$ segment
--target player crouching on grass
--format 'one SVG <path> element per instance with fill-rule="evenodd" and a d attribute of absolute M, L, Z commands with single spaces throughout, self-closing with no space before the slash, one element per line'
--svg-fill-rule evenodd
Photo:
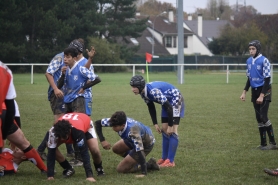
<path fill-rule="evenodd" d="M 62 143 L 72 144 L 76 143 L 79 149 L 82 159 L 86 175 L 86 180 L 93 182 L 97 182 L 93 177 L 93 173 L 92 168 L 90 162 L 90 157 L 88 152 L 88 148 L 93 156 L 100 150 L 95 149 L 98 148 L 93 139 L 97 137 L 94 128 L 93 123 L 90 119 L 90 117 L 85 114 L 81 113 L 68 113 L 59 118 L 57 122 L 49 131 L 48 149 L 47 162 L 48 171 L 47 172 L 48 180 L 54 180 L 55 157 L 64 170 L 63 173 L 64 177 L 68 177 L 72 176 L 75 172 L 73 168 L 65 158 L 60 152 L 58 148 Z M 94 164 L 99 176 L 100 175 L 105 175 L 102 166 L 102 161 L 98 165 Z"/>
<path fill-rule="evenodd" d="M 141 169 L 141 175 L 137 175 L 136 177 L 142 177 L 147 175 L 147 170 L 159 170 L 159 167 L 154 158 L 150 158 L 150 159 L 146 164 L 146 156 L 152 151 L 155 141 L 153 134 L 150 128 L 141 123 L 130 118 L 127 118 L 125 113 L 122 111 L 117 111 L 109 118 L 104 118 L 100 120 L 95 121 L 96 131 L 99 137 L 101 144 L 104 149 L 109 150 L 112 146 L 105 139 L 102 132 L 102 127 L 112 127 L 113 130 L 119 134 L 122 139 L 115 143 L 112 148 L 113 152 L 125 158 L 118 164 L 117 169 L 118 173 L 132 173 L 137 172 Z M 140 164 L 140 167 L 137 165 Z"/>
<path fill-rule="evenodd" d="M 23 151 L 17 148 L 16 147 L 14 151 L 8 148 L 4 148 L 1 154 L 0 155 L 0 176 L 3 176 L 9 174 L 13 174 L 17 172 L 18 170 L 19 165 L 24 161 L 27 161 L 27 157 L 25 156 Z"/>

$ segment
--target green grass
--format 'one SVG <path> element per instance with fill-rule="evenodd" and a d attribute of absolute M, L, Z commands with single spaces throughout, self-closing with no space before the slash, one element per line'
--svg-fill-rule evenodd
<path fill-rule="evenodd" d="M 118 174 L 115 167 L 122 159 L 111 151 L 101 149 L 106 177 L 95 177 L 97 181 L 95 184 L 127 184 L 153 184 L 166 185 L 173 184 L 177 185 L 184 184 L 227 184 L 231 185 L 246 184 L 276 184 L 278 179 L 263 174 L 263 168 L 278 168 L 277 151 L 262 151 L 253 149 L 260 143 L 256 120 L 250 99 L 250 92 L 248 93 L 246 102 L 241 102 L 239 98 L 245 84 L 246 78 L 243 73 L 230 73 L 229 84 L 226 83 L 226 75 L 214 73 L 190 73 L 184 74 L 184 84 L 178 84 L 176 73 L 150 73 L 150 81 L 158 80 L 170 82 L 180 89 L 185 99 L 186 105 L 186 113 L 179 126 L 179 135 L 180 141 L 175 160 L 176 168 L 161 169 L 160 171 L 150 172 L 146 178 L 136 179 L 133 174 Z M 94 87 L 93 114 L 91 118 L 95 120 L 108 117 L 117 110 L 124 110 L 128 116 L 140 121 L 152 128 L 156 137 L 156 145 L 148 157 L 152 156 L 158 159 L 161 155 L 161 136 L 154 129 L 146 105 L 140 97 L 133 94 L 129 85 L 131 73 L 115 73 L 111 74 L 98 74 L 103 81 Z M 30 74 L 14 74 L 14 81 L 17 92 L 17 100 L 20 110 L 23 130 L 27 138 L 36 149 L 45 133 L 52 126 L 53 116 L 47 98 L 47 92 L 48 84 L 43 74 L 34 74 L 34 84 L 30 85 Z M 48 182 L 31 163 L 26 162 L 20 165 L 18 173 L 13 176 L 1 177 L 1 185 L 20 184 L 57 184 L 61 185 L 80 184 L 87 184 L 83 167 L 77 167 L 75 175 L 69 179 L 62 178 L 62 168 L 56 163 L 56 170 L 55 181 Z M 274 130 L 278 139 L 278 108 L 277 104 L 278 96 L 278 78 L 273 78 L 273 99 L 269 112 L 269 117 L 273 124 Z M 110 128 L 103 128 L 107 140 L 113 144 L 121 138 Z M 158 115 L 161 107 L 156 104 Z M 61 149 L 65 154 L 65 147 L 61 145 Z"/>

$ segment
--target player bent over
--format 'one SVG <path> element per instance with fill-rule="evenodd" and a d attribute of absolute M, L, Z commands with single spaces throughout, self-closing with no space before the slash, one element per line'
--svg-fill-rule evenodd
<path fill-rule="evenodd" d="M 72 176 L 75 172 L 73 168 L 65 158 L 60 152 L 58 148 L 62 143 L 66 143 L 71 144 L 76 143 L 80 151 L 81 156 L 83 161 L 83 166 L 85 170 L 86 174 L 86 180 L 93 182 L 97 181 L 93 177 L 93 173 L 92 168 L 90 162 L 90 157 L 88 152 L 88 148 L 90 151 L 92 156 L 95 156 L 95 153 L 99 151 L 97 142 L 95 143 L 93 138 L 97 138 L 92 121 L 91 122 L 90 117 L 83 113 L 68 113 L 59 118 L 57 123 L 53 125 L 53 126 L 49 131 L 48 149 L 47 164 L 48 170 L 47 172 L 48 180 L 53 180 L 54 176 L 55 158 L 64 169 L 63 173 L 64 177 L 68 177 Z M 98 172 L 98 175 L 105 175 L 102 166 L 102 162 L 95 167 Z"/>
<path fill-rule="evenodd" d="M 103 148 L 109 150 L 112 146 L 105 139 L 102 132 L 102 127 L 112 127 L 113 130 L 119 134 L 122 139 L 115 143 L 112 148 L 113 152 L 125 158 L 118 164 L 117 169 L 118 173 L 133 173 L 139 171 L 138 164 L 140 164 L 142 176 L 147 175 L 147 170 L 159 170 L 159 167 L 156 163 L 156 159 L 152 158 L 146 163 L 145 157 L 152 151 L 155 141 L 153 134 L 150 128 L 141 123 L 130 118 L 127 118 L 125 113 L 122 111 L 117 111 L 109 118 L 105 118 L 101 120 L 98 120 L 95 122 L 96 130 Z"/>
<path fill-rule="evenodd" d="M 162 133 L 162 158 L 157 161 L 160 167 L 174 167 L 175 165 L 174 160 L 176 153 L 179 141 L 178 132 L 178 127 L 180 122 L 180 118 L 184 117 L 185 106 L 183 97 L 180 91 L 174 86 L 166 82 L 159 81 L 155 81 L 145 84 L 145 81 L 143 77 L 139 75 L 131 77 L 130 83 L 132 92 L 136 95 L 140 95 L 147 105 L 153 124 L 155 128 L 158 133 Z M 158 125 L 156 114 L 156 109 L 154 103 L 161 104 L 161 112 L 162 130 Z"/>

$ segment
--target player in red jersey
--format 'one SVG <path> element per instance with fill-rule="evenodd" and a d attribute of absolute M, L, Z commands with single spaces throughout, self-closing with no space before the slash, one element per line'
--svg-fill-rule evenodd
<path fill-rule="evenodd" d="M 49 130 L 48 151 L 47 161 L 48 173 L 47 171 L 48 180 L 53 180 L 54 176 L 55 158 L 64 169 L 63 173 L 64 177 L 68 177 L 72 176 L 75 172 L 73 168 L 65 158 L 60 152 L 58 148 L 62 143 L 67 143 L 71 144 L 76 143 L 80 151 L 83 162 L 83 166 L 85 170 L 86 174 L 86 180 L 93 182 L 97 181 L 93 177 L 93 173 L 92 168 L 90 162 L 90 157 L 88 152 L 88 148 L 90 151 L 92 156 L 95 156 L 95 152 L 99 152 L 98 145 L 95 144 L 94 139 L 98 137 L 95 132 L 93 122 L 91 121 L 89 116 L 83 113 L 68 113 L 58 119 L 58 122 L 54 124 L 52 128 Z M 99 171 L 103 172 L 100 174 L 104 175 L 104 174 L 101 162 L 99 166 L 95 166 L 99 176 L 100 175 Z"/>
<path fill-rule="evenodd" d="M 16 113 L 14 98 L 16 98 L 16 93 L 15 88 L 13 84 L 13 78 L 11 70 L 3 63 L 0 61 L 0 71 L 1 86 L 0 90 L 1 104 L 5 101 L 6 108 L 6 112 L 5 116 L 1 115 L 1 119 L 2 125 L 1 130 L 2 134 L 0 138 L 1 138 L 1 144 L 3 147 L 3 140 L 7 139 L 8 140 L 21 150 L 23 151 L 28 160 L 32 161 L 42 172 L 46 172 L 48 170 L 47 169 L 36 150 L 34 149 L 30 143 L 25 137 L 22 131 L 15 122 L 15 111 Z M 9 83 L 8 88 L 6 88 L 5 81 L 7 75 L 10 80 Z M 6 93 L 2 90 L 5 88 L 8 89 Z M 2 114 L 2 105 L 0 109 L 0 112 Z M 2 82 L 3 79 L 3 84 Z M 4 96 L 5 93 L 5 98 Z"/>

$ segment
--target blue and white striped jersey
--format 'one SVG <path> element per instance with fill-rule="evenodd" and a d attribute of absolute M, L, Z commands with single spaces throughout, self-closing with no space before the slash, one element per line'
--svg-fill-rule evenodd
<path fill-rule="evenodd" d="M 58 81 L 61 75 L 61 69 L 64 65 L 64 53 L 62 52 L 60 53 L 55 56 L 54 57 L 51 61 L 46 71 L 46 73 L 48 73 L 52 75 L 54 79 L 55 84 L 57 84 Z M 50 96 L 53 90 L 53 89 L 49 84 L 48 93 L 48 100 L 50 100 Z"/>
<path fill-rule="evenodd" d="M 144 146 L 150 146 L 154 144 L 155 143 L 155 139 L 153 134 L 151 130 L 148 126 L 146 126 L 140 122 L 137 121 L 131 118 L 127 118 L 127 121 L 124 129 L 123 130 L 118 132 L 119 136 L 126 141 L 127 141 L 134 146 L 133 147 L 137 151 L 135 152 L 144 150 Z M 101 121 L 102 128 L 103 127 L 109 127 L 110 125 L 109 118 L 103 118 Z"/>
<path fill-rule="evenodd" d="M 64 83 L 64 101 L 65 103 L 69 103 L 75 100 L 78 96 L 83 96 L 84 98 L 84 93 L 82 94 L 78 94 L 78 90 L 79 91 L 81 87 L 83 87 L 85 83 L 89 80 L 94 81 L 97 76 L 91 71 L 85 67 L 81 65 L 79 64 L 81 63 L 75 63 L 75 64 L 70 70 L 69 67 L 66 71 L 66 73 Z"/>
<path fill-rule="evenodd" d="M 271 66 L 269 60 L 265 57 L 260 54 L 255 58 L 251 57 L 247 59 L 247 67 L 246 74 L 250 81 L 250 84 L 252 88 L 254 88 L 259 87 L 264 85 L 264 78 L 272 77 L 271 76 Z"/>
<path fill-rule="evenodd" d="M 143 98 L 145 102 L 148 103 L 151 101 L 155 102 L 162 105 L 168 100 L 172 106 L 175 106 L 179 104 L 180 94 L 179 90 L 171 84 L 170 84 L 166 82 L 159 81 L 155 81 L 153 82 L 147 83 L 145 87 L 145 93 L 143 94 L 141 94 L 142 100 Z"/>

